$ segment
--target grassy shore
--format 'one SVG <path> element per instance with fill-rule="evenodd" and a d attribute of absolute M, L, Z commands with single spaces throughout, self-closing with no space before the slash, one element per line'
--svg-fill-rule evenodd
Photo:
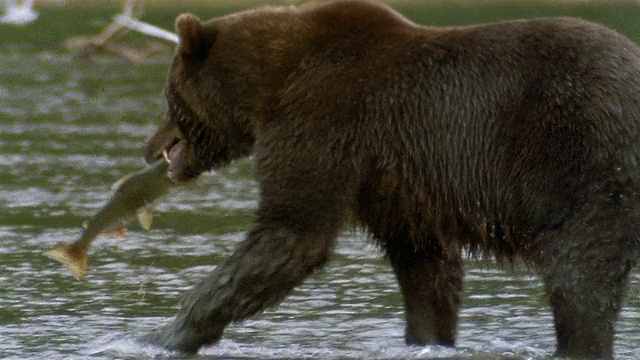
<path fill-rule="evenodd" d="M 383 0 L 417 23 L 437 26 L 482 23 L 506 19 L 548 16 L 574 16 L 602 23 L 621 32 L 636 41 L 640 41 L 640 27 L 637 22 L 640 17 L 640 6 L 637 1 L 592 0 L 405 0 Z M 122 12 L 125 0 L 66 0 L 63 6 L 52 0 L 37 0 L 35 7 L 40 16 L 34 23 L 22 27 L 0 24 L 0 50 L 4 47 L 14 47 L 34 49 L 64 49 L 64 42 L 72 37 L 91 35 L 99 33 L 111 22 L 114 15 Z M 145 0 L 142 20 L 168 30 L 172 30 L 176 16 L 184 12 L 196 13 L 202 20 L 265 4 L 296 4 L 310 1 L 290 0 Z"/>

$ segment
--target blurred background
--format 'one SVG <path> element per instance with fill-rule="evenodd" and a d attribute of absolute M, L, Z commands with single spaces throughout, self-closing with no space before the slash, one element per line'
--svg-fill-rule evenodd
<path fill-rule="evenodd" d="M 91 249 L 91 269 L 86 279 L 78 282 L 62 266 L 40 255 L 42 251 L 62 241 L 72 241 L 81 233 L 81 223 L 91 217 L 109 198 L 111 184 L 124 175 L 143 167 L 142 148 L 165 108 L 162 93 L 167 69 L 175 47 L 174 18 L 182 12 L 191 12 L 205 19 L 264 4 L 293 4 L 289 1 L 148 0 L 144 1 L 78 0 L 25 1 L 0 0 L 0 251 L 0 359 L 104 359 L 169 358 L 175 355 L 136 342 L 134 337 L 164 323 L 174 314 L 183 293 L 204 277 L 233 250 L 253 221 L 257 198 L 250 159 L 205 176 L 193 187 L 174 192 L 157 205 L 154 226 L 148 233 L 132 223 L 124 241 L 101 236 Z M 364 234 L 347 230 L 341 237 L 331 262 L 278 307 L 244 323 L 230 327 L 219 345 L 202 350 L 198 358 L 496 358 L 500 356 L 519 358 L 548 358 L 556 346 L 552 321 L 538 278 L 523 269 L 501 271 L 490 261 L 468 262 L 458 349 L 404 347 L 402 303 L 390 266 Z M 421 1 L 397 1 L 388 2 L 414 22 L 431 25 L 460 25 L 508 19 L 547 16 L 574 16 L 602 23 L 638 41 L 640 37 L 640 5 L 635 1 L 495 1 L 491 0 Z M 632 277 L 632 287 L 618 325 L 616 356 L 621 359 L 640 359 L 640 276 L 637 270 Z"/>

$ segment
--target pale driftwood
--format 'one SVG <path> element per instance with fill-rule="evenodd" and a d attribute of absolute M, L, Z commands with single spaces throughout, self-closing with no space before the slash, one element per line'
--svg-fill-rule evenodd
<path fill-rule="evenodd" d="M 177 35 L 171 32 L 138 20 L 142 13 L 143 5 L 143 0 L 128 0 L 125 4 L 123 12 L 114 16 L 113 21 L 99 35 L 77 37 L 68 40 L 65 45 L 70 50 L 77 56 L 82 57 L 90 57 L 101 52 L 106 52 L 114 54 L 133 62 L 141 62 L 149 56 L 160 51 L 163 47 L 156 43 L 151 43 L 143 49 L 134 48 L 122 43 L 118 43 L 118 39 L 130 31 L 134 31 L 161 40 L 171 43 L 176 44 L 178 40 Z"/>

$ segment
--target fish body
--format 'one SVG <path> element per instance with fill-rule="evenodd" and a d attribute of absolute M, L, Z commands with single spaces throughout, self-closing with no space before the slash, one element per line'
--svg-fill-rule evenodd
<path fill-rule="evenodd" d="M 84 277 L 88 269 L 88 249 L 99 234 L 112 230 L 122 222 L 137 215 L 142 225 L 146 229 L 150 228 L 151 218 L 147 209 L 153 202 L 168 192 L 176 184 L 166 176 L 168 165 L 166 159 L 160 159 L 141 171 L 133 173 L 119 180 L 114 186 L 114 192 L 108 203 L 90 220 L 81 236 L 75 242 L 58 245 L 43 254 L 66 265 L 77 279 Z"/>

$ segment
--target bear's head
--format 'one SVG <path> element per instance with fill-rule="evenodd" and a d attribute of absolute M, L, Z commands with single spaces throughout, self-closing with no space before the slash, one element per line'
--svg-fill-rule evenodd
<path fill-rule="evenodd" d="M 278 47 L 274 31 L 268 26 L 283 27 L 276 21 L 270 21 L 271 15 L 283 11 L 276 8 L 265 8 L 227 16 L 203 22 L 192 14 L 181 14 L 176 21 L 176 30 L 179 40 L 177 50 L 169 71 L 165 92 L 167 107 L 162 123 L 148 141 L 145 156 L 148 163 L 164 156 L 169 162 L 168 176 L 175 181 L 187 181 L 210 169 L 222 166 L 235 159 L 246 156 L 251 153 L 255 141 L 254 123 L 273 90 L 268 88 L 277 83 L 278 65 L 283 62 L 273 58 L 277 52 L 272 46 Z"/>
<path fill-rule="evenodd" d="M 386 29 L 397 26 L 404 27 L 410 23 L 390 9 L 363 1 L 350 0 L 330 3 L 325 5 L 266 7 L 237 13 L 202 22 L 195 15 L 183 14 L 176 19 L 176 30 L 179 40 L 177 51 L 169 71 L 165 93 L 168 108 L 162 123 L 148 143 L 145 156 L 149 163 L 165 155 L 170 164 L 168 174 L 175 182 L 193 179 L 203 172 L 226 164 L 230 161 L 250 154 L 256 142 L 261 145 L 274 139 L 268 132 L 277 133 L 277 128 L 290 129 L 293 122 L 301 122 L 309 112 L 325 112 L 326 117 L 334 116 L 329 108 L 336 103 L 343 103 L 341 97 L 360 91 L 355 84 L 350 93 L 335 81 L 364 78 L 357 69 L 368 67 L 360 60 L 365 57 L 363 48 L 355 46 L 361 42 L 369 43 L 379 28 L 383 39 Z M 349 61 L 355 70 L 353 74 L 342 76 L 347 72 Z M 318 105 L 318 95 L 325 98 L 324 105 Z"/>

